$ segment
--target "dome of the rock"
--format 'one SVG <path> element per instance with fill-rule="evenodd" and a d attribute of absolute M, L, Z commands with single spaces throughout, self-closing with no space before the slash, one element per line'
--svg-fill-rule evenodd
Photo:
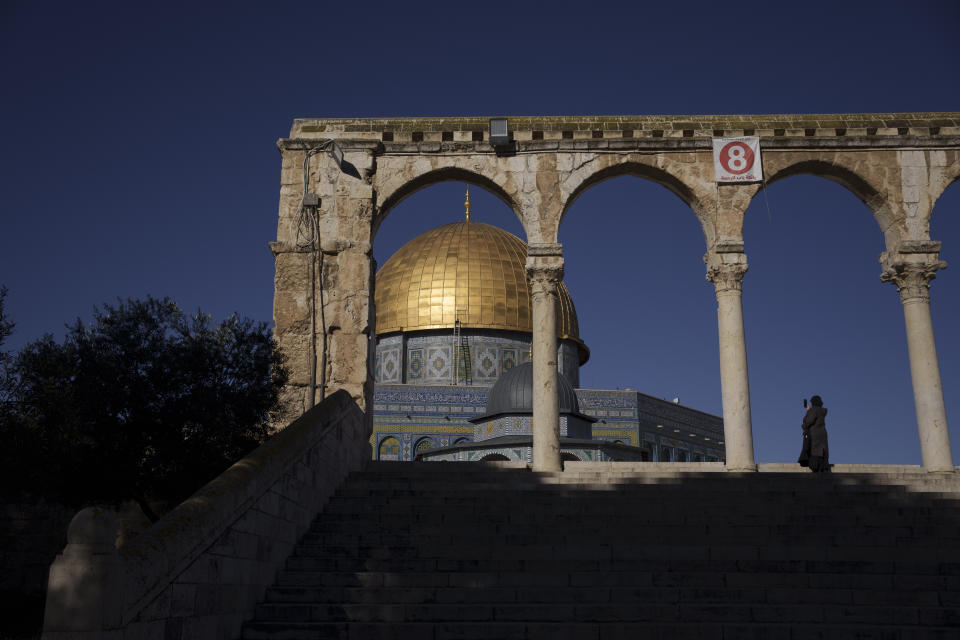
<path fill-rule="evenodd" d="M 513 234 L 488 224 L 466 220 L 435 228 L 416 237 L 391 256 L 377 274 L 375 292 L 377 335 L 444 329 L 453 329 L 457 319 L 464 330 L 499 330 L 532 333 L 532 318 L 530 296 L 525 269 L 527 245 Z M 589 358 L 589 351 L 580 339 L 576 313 L 570 294 L 560 282 L 557 309 L 558 339 L 575 341 L 581 365 Z"/>

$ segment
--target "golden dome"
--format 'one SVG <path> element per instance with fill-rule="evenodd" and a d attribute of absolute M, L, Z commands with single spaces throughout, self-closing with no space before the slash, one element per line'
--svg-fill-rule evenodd
<path fill-rule="evenodd" d="M 377 273 L 375 291 L 377 334 L 453 328 L 458 318 L 463 329 L 491 329 L 532 333 L 530 295 L 525 270 L 527 247 L 521 239 L 499 228 L 467 219 L 435 228 L 413 239 L 398 250 Z M 576 312 L 568 291 L 562 282 L 559 287 L 558 322 L 558 338 L 572 340 L 577 343 L 581 364 L 589 358 L 589 351 L 580 340 Z"/>

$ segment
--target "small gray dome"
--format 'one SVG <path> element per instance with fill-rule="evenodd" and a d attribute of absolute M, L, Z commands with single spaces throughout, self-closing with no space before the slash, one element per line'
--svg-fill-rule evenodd
<path fill-rule="evenodd" d="M 514 367 L 501 375 L 489 392 L 485 412 L 487 416 L 506 414 L 531 414 L 533 397 L 533 371 L 531 362 L 527 362 Z M 559 408 L 559 414 L 579 414 L 579 407 L 577 397 L 573 388 L 564 375 L 557 375 Z"/>

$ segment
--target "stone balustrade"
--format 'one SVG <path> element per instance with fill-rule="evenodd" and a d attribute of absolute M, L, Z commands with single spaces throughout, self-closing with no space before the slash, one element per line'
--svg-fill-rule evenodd
<path fill-rule="evenodd" d="M 330 396 L 231 467 L 118 551 L 115 546 L 116 524 L 114 513 L 96 508 L 83 509 L 71 522 L 67 546 L 51 565 L 42 640 L 181 638 L 227 639 L 238 637 L 242 622 L 252 616 L 254 607 L 322 506 L 350 472 L 361 469 L 370 458 L 368 426 L 364 414 L 345 391 Z"/>

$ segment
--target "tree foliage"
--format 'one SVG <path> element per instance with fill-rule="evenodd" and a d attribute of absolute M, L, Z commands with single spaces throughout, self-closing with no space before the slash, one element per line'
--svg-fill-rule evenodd
<path fill-rule="evenodd" d="M 11 408 L 12 375 L 10 369 L 12 358 L 10 354 L 3 348 L 7 338 L 12 335 L 15 325 L 10 319 L 5 310 L 5 301 L 8 291 L 6 287 L 0 287 L 0 424 L 4 423 L 7 415 Z"/>
<path fill-rule="evenodd" d="M 188 318 L 170 299 L 125 300 L 96 309 L 90 326 L 77 319 L 60 344 L 48 335 L 24 347 L 12 362 L 15 412 L 4 428 L 26 454 L 4 462 L 20 492 L 42 492 L 43 496 L 71 503 L 138 501 L 150 518 L 155 518 L 148 505 L 153 499 L 177 503 L 266 439 L 277 410 L 279 393 L 287 378 L 282 356 L 265 324 L 233 316 L 217 325 L 203 312 Z"/>

